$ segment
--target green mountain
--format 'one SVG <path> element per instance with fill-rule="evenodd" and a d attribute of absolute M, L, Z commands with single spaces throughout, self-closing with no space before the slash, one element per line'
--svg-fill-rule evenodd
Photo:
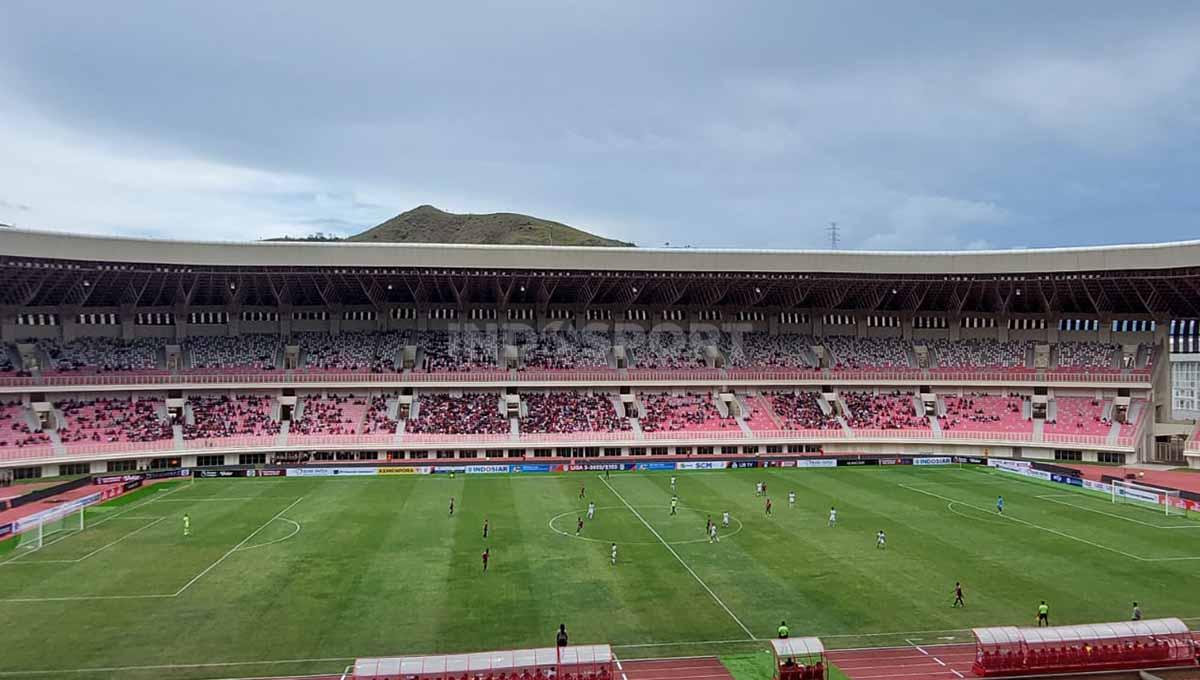
<path fill-rule="evenodd" d="M 346 240 L 354 242 L 380 242 L 527 245 L 593 246 L 634 246 L 634 244 L 606 238 L 556 222 L 514 213 L 470 214 L 449 213 L 428 205 L 423 205 L 392 218 L 364 232 L 351 236 Z"/>

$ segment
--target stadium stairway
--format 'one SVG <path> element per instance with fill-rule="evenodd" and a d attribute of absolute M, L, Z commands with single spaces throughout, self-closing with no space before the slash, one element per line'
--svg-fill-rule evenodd
<path fill-rule="evenodd" d="M 619 414 L 623 414 L 626 412 L 624 408 L 619 395 L 613 395 L 610 399 L 613 408 L 615 413 Z"/>
<path fill-rule="evenodd" d="M 46 433 L 51 443 L 52 449 L 56 455 L 66 455 L 67 451 L 59 433 L 57 430 L 47 430 Z"/>
<path fill-rule="evenodd" d="M 821 393 L 817 398 L 817 402 L 823 414 L 827 416 L 833 415 L 835 411 L 832 404 L 827 401 Z M 844 402 L 843 403 L 843 408 L 846 409 Z M 849 414 L 848 408 L 846 413 Z"/>
<path fill-rule="evenodd" d="M 935 416 L 928 416 L 927 419 L 930 425 L 931 430 L 933 433 L 935 438 L 942 438 L 942 432 L 938 418 Z"/>
<path fill-rule="evenodd" d="M 640 423 L 640 419 L 636 418 L 629 418 L 628 420 L 631 426 L 635 439 L 644 439 L 644 432 L 641 427 Z"/>
<path fill-rule="evenodd" d="M 41 425 L 32 410 L 28 405 L 25 405 L 21 411 L 22 416 L 27 427 L 32 431 L 36 432 L 42 430 Z M 62 422 L 62 415 L 55 409 L 55 416 L 58 422 Z"/>
<path fill-rule="evenodd" d="M 839 424 L 847 437 L 853 437 L 854 435 L 853 431 L 848 424 L 844 416 L 837 416 L 836 420 Z"/>
<path fill-rule="evenodd" d="M 1121 423 L 1113 421 L 1106 438 L 1106 443 L 1111 444 L 1116 444 L 1121 431 Z"/>

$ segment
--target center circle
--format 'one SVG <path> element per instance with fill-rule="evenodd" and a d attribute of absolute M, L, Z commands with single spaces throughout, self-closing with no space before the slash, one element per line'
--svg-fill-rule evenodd
<path fill-rule="evenodd" d="M 676 515 L 669 515 L 670 507 L 666 505 L 621 505 L 597 506 L 595 519 L 587 520 L 585 509 L 562 512 L 550 518 L 548 525 L 551 530 L 560 535 L 574 539 L 607 544 L 615 542 L 620 545 L 660 545 L 663 541 L 669 545 L 677 545 L 707 542 L 709 538 L 704 532 L 705 517 L 709 515 L 718 526 L 718 537 L 723 539 L 740 533 L 745 526 L 737 516 L 731 516 L 731 525 L 727 530 L 720 526 L 722 513 L 679 504 Z M 664 538 L 662 542 L 654 539 L 648 540 L 626 540 L 623 535 L 637 533 L 644 536 L 650 532 L 630 510 L 631 506 Z M 576 518 L 583 518 L 584 528 L 580 535 L 575 534 Z M 682 538 L 686 534 L 696 535 L 696 538 Z"/>

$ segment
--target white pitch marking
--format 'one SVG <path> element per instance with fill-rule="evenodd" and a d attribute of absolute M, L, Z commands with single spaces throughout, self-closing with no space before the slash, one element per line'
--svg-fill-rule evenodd
<path fill-rule="evenodd" d="M 127 513 L 137 508 L 140 508 L 160 500 L 172 494 L 184 489 L 190 488 L 190 485 L 182 484 L 179 486 L 157 495 L 143 502 L 134 504 L 127 508 L 109 516 L 104 517 L 91 524 L 92 528 L 114 519 L 120 518 Z M 39 550 L 43 549 L 58 542 L 77 534 L 77 533 L 69 533 L 45 543 Z M 1 566 L 15 560 L 19 557 L 33 553 L 20 553 L 0 563 Z"/>
<path fill-rule="evenodd" d="M 1153 561 L 1146 558 L 1069 534 L 1052 528 L 1044 527 L 1028 521 L 1020 519 L 1008 514 L 1002 515 L 996 514 L 1013 522 L 1053 534 L 1097 548 L 1115 553 L 1139 561 Z M 899 484 L 900 487 L 965 507 L 969 507 L 982 512 L 988 512 L 987 510 L 958 500 L 928 491 L 903 484 Z"/>
<path fill-rule="evenodd" d="M 1117 514 L 1055 499 L 1067 496 L 1063 494 L 1056 494 L 1052 495 L 1041 495 L 1036 498 L 1061 505 L 1072 507 L 1077 509 L 1102 515 L 1156 529 L 1171 530 L 1182 529 L 1186 530 L 1193 529 L 1200 529 L 1200 523 L 1195 523 L 1187 525 L 1179 525 L 1169 526 L 1152 523 L 1133 518 L 1127 517 Z"/>
<path fill-rule="evenodd" d="M 302 496 L 277 513 L 218 559 L 194 577 L 174 594 L 173 597 L 177 597 L 183 593 L 201 578 L 235 552 L 274 521 L 301 501 L 304 497 Z"/>
<path fill-rule="evenodd" d="M 290 539 L 296 535 L 301 531 L 301 524 L 293 520 L 283 517 L 279 517 L 279 520 L 290 523 L 296 528 L 291 533 L 286 536 L 263 543 L 241 548 L 242 551 L 250 550 L 263 547 L 282 542 Z"/>
<path fill-rule="evenodd" d="M 725 612 L 729 615 L 746 634 L 749 640 L 757 640 L 755 636 L 745 625 L 680 556 L 676 551 L 644 518 L 641 514 L 620 495 L 602 475 L 597 475 L 602 482 L 642 523 L 693 577 Z"/>

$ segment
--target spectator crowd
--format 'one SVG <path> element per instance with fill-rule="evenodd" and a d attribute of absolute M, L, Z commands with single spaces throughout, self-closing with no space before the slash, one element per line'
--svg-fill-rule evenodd
<path fill-rule="evenodd" d="M 520 421 L 521 432 L 548 433 L 610 432 L 631 430 L 628 418 L 618 414 L 609 395 L 574 392 L 532 392 L 521 395 L 527 407 L 527 415 Z"/>
<path fill-rule="evenodd" d="M 406 420 L 405 432 L 431 434 L 504 434 L 510 431 L 509 421 L 500 411 L 498 393 L 466 393 L 459 396 L 432 393 L 421 395 L 418 407 L 417 418 Z"/>

